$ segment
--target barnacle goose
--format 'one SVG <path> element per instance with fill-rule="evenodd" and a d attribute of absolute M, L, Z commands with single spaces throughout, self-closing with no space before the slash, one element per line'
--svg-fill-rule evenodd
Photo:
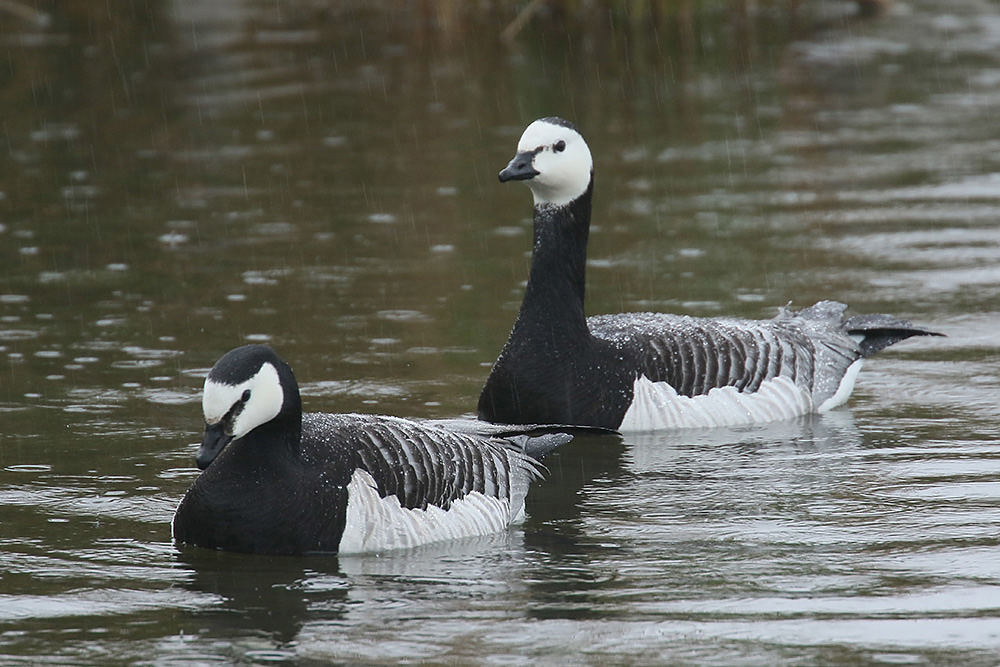
<path fill-rule="evenodd" d="M 584 317 L 586 255 L 594 181 L 591 152 L 577 128 L 571 122 L 555 117 L 536 120 L 523 132 L 514 159 L 498 174 L 501 182 L 520 180 L 527 184 L 534 196 L 534 239 L 530 274 L 521 308 L 509 337 L 486 382 L 477 407 L 480 419 L 496 423 L 550 423 L 591 425 L 631 432 L 683 427 L 707 427 L 778 420 L 833 408 L 846 402 L 865 357 L 913 335 L 939 335 L 888 315 L 878 314 L 844 318 L 845 305 L 827 300 L 795 313 L 783 308 L 774 319 L 757 321 L 729 318 L 697 318 L 667 314 L 641 313 Z"/>
<path fill-rule="evenodd" d="M 350 414 L 302 413 L 300 394 L 292 369 L 267 345 L 248 345 L 229 351 L 213 367 L 205 380 L 202 404 L 207 427 L 196 460 L 202 471 L 178 506 L 171 526 L 175 542 L 228 551 L 275 554 L 376 552 L 501 531 L 524 517 L 524 501 L 530 482 L 541 475 L 540 458 L 572 437 L 563 430 L 545 427 L 503 427 L 472 420 L 413 421 L 394 417 Z"/>

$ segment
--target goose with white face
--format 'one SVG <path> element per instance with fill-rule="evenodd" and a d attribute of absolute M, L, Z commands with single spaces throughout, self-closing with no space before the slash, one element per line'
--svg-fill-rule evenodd
<path fill-rule="evenodd" d="M 499 174 L 499 180 L 503 182 L 518 180 L 524 181 L 532 191 L 535 205 L 566 205 L 583 195 L 590 185 L 593 173 L 593 160 L 588 146 L 582 136 L 572 123 L 555 117 L 536 120 L 527 127 L 519 141 L 516 155 Z"/>
<path fill-rule="evenodd" d="M 272 420 L 280 413 L 284 400 L 284 393 L 277 368 L 265 361 L 251 378 L 241 382 L 231 383 L 215 376 L 214 369 L 205 380 L 202 404 L 206 425 L 202 443 L 196 458 L 197 466 L 204 471 L 231 441 L 244 436 L 255 428 Z"/>

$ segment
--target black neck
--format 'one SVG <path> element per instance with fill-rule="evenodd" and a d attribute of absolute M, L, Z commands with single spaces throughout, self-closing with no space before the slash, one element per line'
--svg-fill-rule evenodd
<path fill-rule="evenodd" d="M 487 421 L 517 424 L 536 423 L 585 424 L 613 428 L 620 424 L 625 409 L 618 404 L 627 393 L 610 368 L 615 362 L 598 352 L 601 342 L 590 333 L 584 310 L 586 256 L 593 185 L 592 176 L 591 183 L 580 197 L 563 206 L 544 205 L 534 207 L 534 243 L 530 276 L 518 318 L 480 396 L 477 415 Z"/>
<path fill-rule="evenodd" d="M 256 428 L 248 437 L 252 436 L 264 445 L 291 455 L 297 456 L 300 451 L 302 428 L 301 412 L 296 412 L 290 415 L 281 415 L 267 423 Z"/>
<path fill-rule="evenodd" d="M 514 329 L 543 326 L 550 331 L 554 323 L 558 323 L 559 333 L 574 336 L 587 335 L 587 329 L 584 307 L 586 258 L 589 229 L 593 183 L 593 178 L 584 194 L 566 205 L 536 205 L 534 211 L 534 239 L 530 274 L 521 308 Z"/>
<path fill-rule="evenodd" d="M 232 443 L 226 448 L 234 450 L 226 462 L 229 478 L 256 478 L 262 474 L 266 476 L 276 475 L 280 476 L 286 465 L 294 465 L 300 455 L 301 435 L 301 416 L 296 419 L 294 415 L 282 415 L 266 423 L 259 426 L 239 440 Z"/>

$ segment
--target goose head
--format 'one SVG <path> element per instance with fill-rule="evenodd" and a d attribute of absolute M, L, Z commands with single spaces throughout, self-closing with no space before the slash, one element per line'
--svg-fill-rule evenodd
<path fill-rule="evenodd" d="M 546 204 L 559 206 L 567 204 L 584 194 L 590 185 L 593 174 L 593 162 L 589 148 L 579 131 L 571 122 L 555 117 L 538 119 L 528 126 L 518 142 L 517 154 L 499 174 L 500 183 L 515 180 L 524 181 L 532 191 L 536 206 Z"/>
<path fill-rule="evenodd" d="M 199 469 L 206 469 L 230 442 L 243 437 L 258 427 L 273 420 L 285 411 L 293 410 L 299 404 L 297 384 L 290 368 L 270 347 L 263 345 L 246 345 L 230 351 L 217 361 L 205 380 L 202 403 L 206 425 L 202 443 L 196 458 Z"/>

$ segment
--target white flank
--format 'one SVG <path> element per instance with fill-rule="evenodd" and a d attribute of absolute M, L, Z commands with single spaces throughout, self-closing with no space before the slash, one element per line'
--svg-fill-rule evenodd
<path fill-rule="evenodd" d="M 817 412 L 824 413 L 845 403 L 851 395 L 858 375 L 862 367 L 864 359 L 860 358 L 849 366 L 846 372 L 842 378 L 835 394 L 826 400 L 818 407 Z"/>
<path fill-rule="evenodd" d="M 742 393 L 732 387 L 714 388 L 705 395 L 692 397 L 680 396 L 668 383 L 652 381 L 641 375 L 634 383 L 634 398 L 618 430 L 625 432 L 637 432 L 679 428 L 700 428 L 771 422 L 789 419 L 811 412 L 813 407 L 812 397 L 789 378 L 779 377 L 763 382 L 755 393 Z"/>
<path fill-rule="evenodd" d="M 402 508 L 397 496 L 380 497 L 374 480 L 367 471 L 356 469 L 348 488 L 348 500 L 345 530 L 339 546 L 339 552 L 344 554 L 374 552 L 411 548 L 439 541 L 485 535 L 503 531 L 513 522 L 523 517 L 523 506 L 516 517 L 511 516 L 509 501 L 487 496 L 474 491 L 461 499 L 452 502 L 448 511 L 429 504 L 426 510 Z"/>

